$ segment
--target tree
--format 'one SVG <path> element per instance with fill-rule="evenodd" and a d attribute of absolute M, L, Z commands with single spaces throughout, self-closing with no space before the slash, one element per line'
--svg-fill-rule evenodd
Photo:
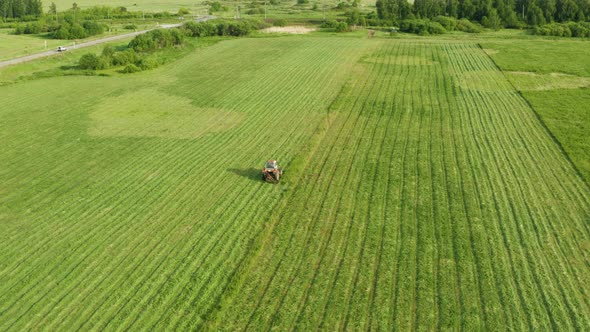
<path fill-rule="evenodd" d="M 487 16 L 482 17 L 482 23 L 485 27 L 490 28 L 495 30 L 499 30 L 502 26 L 502 21 L 499 16 L 496 10 L 497 9 L 490 9 Z"/>
<path fill-rule="evenodd" d="M 53 2 L 52 2 L 49 7 L 49 9 L 48 13 L 54 15 L 58 14 L 57 13 L 57 8 L 55 3 Z"/>
<path fill-rule="evenodd" d="M 537 26 L 542 25 L 546 23 L 544 15 L 542 9 L 535 4 L 534 3 L 529 6 L 529 8 L 527 12 L 527 21 L 530 25 Z"/>
<path fill-rule="evenodd" d="M 578 7 L 576 3 L 572 0 L 557 0 L 556 5 L 557 15 L 557 20 L 561 22 L 571 21 L 576 20 L 578 11 Z"/>

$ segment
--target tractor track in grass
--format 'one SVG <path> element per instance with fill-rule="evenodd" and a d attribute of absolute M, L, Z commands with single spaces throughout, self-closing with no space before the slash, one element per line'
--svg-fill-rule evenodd
<path fill-rule="evenodd" d="M 295 279 L 302 267 L 304 257 L 300 256 L 301 258 L 296 265 L 295 271 L 289 279 L 286 289 L 288 290 L 292 289 L 292 285 Z M 333 182 L 335 174 L 340 166 L 340 156 L 342 156 L 342 151 L 335 160 L 334 169 L 331 173 L 330 178 L 327 182 L 327 188 L 330 188 Z M 306 296 L 304 294 L 297 307 L 297 317 L 295 320 L 295 325 L 296 325 L 300 316 Z M 325 194 L 317 211 L 318 215 L 314 218 L 315 222 L 319 220 L 319 214 L 323 205 L 325 204 L 326 200 L 329 196 Z M 306 247 L 308 247 L 311 239 L 311 231 L 314 227 L 309 227 L 305 243 L 307 243 Z M 277 307 L 273 309 L 273 313 L 278 312 L 282 308 L 283 301 L 280 301 Z M 359 112 L 353 125 L 355 127 L 361 117 L 362 112 Z M 354 137 L 349 132 L 345 137 L 346 141 L 349 142 Z M 320 247 L 320 252 L 318 256 L 321 262 L 323 255 L 323 251 Z M 313 282 L 313 277 L 312 282 L 308 282 L 306 289 L 310 289 Z M 341 195 L 336 203 L 336 207 L 340 205 Z M 318 271 L 318 266 L 315 264 L 314 271 Z M 272 326 L 273 319 L 271 318 L 270 326 Z M 328 154 L 329 155 L 333 149 L 329 149 Z M 359 145 L 355 145 L 355 152 Z M 349 172 L 351 168 L 349 167 L 347 172 Z M 348 177 L 341 178 L 347 180 Z M 355 101 L 355 105 L 358 100 L 357 98 Z M 333 230 L 334 226 L 329 229 Z M 286 295 L 282 298 L 285 299 Z M 362 108 L 362 102 L 360 104 Z"/>
<path fill-rule="evenodd" d="M 325 245 L 322 247 L 319 261 L 314 269 L 314 274 L 311 280 L 310 284 L 313 285 L 320 267 L 325 256 L 325 251 L 331 239 L 332 233 L 331 231 L 330 236 L 327 241 L 324 241 Z M 369 146 L 366 153 L 368 155 L 372 148 L 375 137 L 378 127 L 376 124 L 371 136 L 371 140 Z M 351 174 L 353 163 L 351 162 L 344 178 L 348 179 L 350 174 Z M 342 208 L 342 196 L 340 196 L 337 202 L 337 212 Z M 355 151 L 353 154 L 355 160 L 356 158 L 359 145 L 360 146 L 362 139 L 359 139 L 359 143 L 355 146 Z M 301 308 L 305 308 L 305 303 L 309 301 L 309 291 L 305 296 Z M 360 192 L 360 187 L 363 182 L 362 180 L 358 181 L 358 186 L 356 192 Z M 296 322 L 296 326 L 300 321 L 302 316 L 301 315 L 302 311 L 299 311 L 299 315 Z M 370 120 L 373 115 L 369 115 L 365 123 L 365 126 Z M 348 319 L 345 319 L 343 329 L 346 329 Z M 389 66 L 386 66 L 385 74 L 389 73 Z M 350 220 L 351 224 L 354 219 L 354 213 Z M 364 115 L 362 109 L 359 113 L 360 116 Z M 381 93 L 382 89 L 378 89 L 378 93 Z M 375 102 L 374 100 L 372 106 L 375 106 Z M 336 225 L 336 220 L 332 223 Z M 366 103 L 367 102 L 363 103 L 363 108 Z M 383 114 L 383 110 L 381 110 L 381 115 Z M 348 231 L 347 234 L 351 234 Z M 374 179 L 376 176 L 375 172 Z M 311 287 L 307 288 L 310 289 Z"/>
<path fill-rule="evenodd" d="M 395 126 L 393 143 L 386 164 L 388 166 L 387 170 L 385 183 L 386 193 L 383 197 L 382 209 L 380 209 L 381 231 L 380 231 L 378 252 L 375 256 L 372 269 L 374 274 L 367 310 L 368 330 L 372 330 L 373 322 L 372 312 L 377 312 L 375 301 L 376 295 L 376 290 L 379 283 L 379 274 L 381 266 L 381 260 L 383 252 L 387 217 L 387 205 L 389 189 L 391 186 L 391 171 L 388 169 L 393 157 L 398 136 L 398 131 L 401 120 L 401 113 L 395 125 Z M 392 107 L 390 108 L 385 102 L 382 106 L 388 115 L 388 120 L 386 126 L 386 131 L 380 146 L 380 151 L 383 151 L 386 140 L 389 136 L 390 123 L 398 112 L 394 112 Z M 396 77 L 397 70 L 395 70 L 388 82 L 388 86 L 386 92 L 390 93 L 392 83 Z M 374 183 L 375 184 L 378 172 L 375 172 Z M 387 66 L 391 66 L 391 61 L 389 61 Z M 397 45 L 396 49 L 399 49 L 400 45 Z M 384 167 L 378 164 L 378 168 Z"/>
<path fill-rule="evenodd" d="M 516 180 L 517 188 L 521 195 L 521 197 L 526 195 L 522 186 L 519 179 L 523 179 L 523 176 L 516 173 L 516 170 L 512 167 L 511 171 L 513 175 Z M 525 210 L 531 221 L 540 218 L 540 216 L 535 216 L 535 215 L 530 205 L 524 200 L 523 205 Z M 523 161 L 523 155 L 520 154 L 516 157 L 519 161 L 510 160 L 510 165 L 520 165 Z M 539 237 L 540 237 L 539 230 L 535 224 L 533 226 L 532 233 L 536 235 L 537 242 L 540 242 Z M 486 98 L 480 94 L 472 100 L 482 100 Z M 498 128 L 494 128 L 494 122 L 490 122 L 492 127 L 495 131 L 499 131 Z M 505 145 L 500 151 L 509 151 Z M 566 300 L 565 304 L 566 308 L 569 308 L 569 305 Z M 509 155 L 505 155 L 506 159 L 510 159 Z M 515 169 L 522 169 L 522 167 L 518 167 Z M 481 121 L 482 117 L 477 118 Z M 501 147 L 504 144 L 500 143 Z M 570 309 L 570 315 L 571 313 L 571 307 Z M 535 193 L 533 191 L 533 196 Z M 532 200 L 533 203 L 535 200 Z M 562 305 L 558 306 L 561 307 Z"/>
<path fill-rule="evenodd" d="M 285 255 L 291 246 L 295 235 L 295 231 L 293 230 L 286 246 L 285 249 L 280 256 L 281 257 L 274 270 L 268 282 L 261 293 L 258 297 L 257 303 L 251 313 L 245 325 L 245 330 L 249 327 L 255 314 L 260 306 L 262 300 L 265 296 L 277 273 L 283 263 Z M 325 168 L 328 160 L 329 159 L 325 158 L 322 163 L 319 174 L 326 174 Z M 306 199 L 303 205 L 307 207 L 311 199 L 312 195 L 305 195 Z M 314 181 L 309 192 L 314 192 L 314 188 L 320 181 Z M 347 121 L 346 120 L 340 129 L 337 135 L 338 138 L 341 135 L 344 125 Z M 334 148 L 334 145 L 332 145 L 328 152 L 329 155 Z M 350 117 L 352 113 L 350 111 L 347 117 Z M 299 192 L 297 191 L 292 195 L 295 196 Z M 328 174 L 334 174 L 333 170 L 332 172 L 328 172 Z M 329 131 L 330 127 L 325 130 Z M 309 226 L 308 230 L 312 228 Z M 317 144 L 321 146 L 321 143 Z"/>
<path fill-rule="evenodd" d="M 340 279 L 340 274 L 343 269 L 344 258 L 347 254 L 349 246 L 350 241 L 346 241 L 350 236 L 352 224 L 351 221 L 346 228 L 342 243 L 340 244 L 339 248 L 344 248 L 337 251 L 342 252 L 339 259 L 337 263 L 336 272 L 330 284 L 329 291 L 326 297 L 327 299 L 323 307 L 321 315 L 319 315 L 321 318 L 318 326 L 321 330 L 325 328 L 324 324 L 327 318 L 328 309 L 331 304 L 333 305 L 332 299 L 334 295 L 334 289 L 335 291 L 337 281 Z M 400 45 L 397 45 L 398 50 Z M 399 126 L 399 120 L 398 122 L 398 128 Z M 401 121 L 401 115 L 400 118 Z"/>
<path fill-rule="evenodd" d="M 407 183 L 406 178 L 406 158 L 409 138 L 406 133 L 401 153 L 401 158 L 400 162 L 401 170 L 399 191 L 398 195 L 400 205 L 397 219 L 400 224 L 396 239 L 397 247 L 396 252 L 394 281 L 395 285 L 393 286 L 395 303 L 391 307 L 392 312 L 390 326 L 399 326 L 398 321 L 398 309 L 400 306 L 400 281 L 401 277 L 400 266 L 402 261 L 402 257 L 404 232 L 404 228 L 402 215 L 404 215 L 406 205 L 403 203 L 407 201 L 405 197 L 406 193 L 406 187 Z M 407 104 L 406 100 L 407 96 L 406 91 L 407 85 L 404 85 L 404 92 L 402 95 L 400 108 L 403 113 L 408 113 Z M 413 110 L 410 109 L 407 118 L 407 126 L 404 128 L 406 132 L 409 130 L 414 114 Z M 406 79 L 414 78 L 412 68 L 408 66 L 408 72 Z"/>

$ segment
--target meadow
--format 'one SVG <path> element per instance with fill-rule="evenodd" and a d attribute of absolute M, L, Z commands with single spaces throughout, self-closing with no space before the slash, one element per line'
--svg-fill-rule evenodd
<path fill-rule="evenodd" d="M 534 110 L 539 114 L 540 118 L 579 171 L 586 183 L 590 183 L 590 106 L 590 59 L 587 55 L 590 51 L 590 43 L 583 41 L 556 39 L 552 40 L 542 39 L 532 39 L 516 43 L 509 41 L 484 41 L 482 45 L 498 65 L 505 73 L 507 78 L 531 105 Z M 567 56 L 567 62 L 562 59 Z"/>
<path fill-rule="evenodd" d="M 314 34 L 305 36 L 228 39 L 197 50 L 169 65 L 133 75 L 51 77 L 0 85 L 0 315 L 0 330 L 68 330 L 309 329 L 534 330 L 590 330 L 590 226 L 590 189 L 528 101 L 477 42 L 429 38 L 383 39 Z M 261 182 L 260 169 L 267 158 L 277 158 L 286 171 L 280 185 Z"/>

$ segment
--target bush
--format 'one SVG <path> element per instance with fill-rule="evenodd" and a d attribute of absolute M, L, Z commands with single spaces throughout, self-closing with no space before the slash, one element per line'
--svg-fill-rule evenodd
<path fill-rule="evenodd" d="M 471 22 L 467 19 L 461 19 L 457 21 L 457 30 L 470 33 L 478 33 L 482 32 L 482 28 L 478 25 L 475 24 Z"/>
<path fill-rule="evenodd" d="M 186 8 L 180 8 L 178 11 L 178 15 L 186 15 L 190 14 L 190 11 Z"/>
<path fill-rule="evenodd" d="M 156 68 L 160 65 L 159 64 L 155 59 L 151 58 L 146 58 L 139 60 L 137 63 L 138 67 L 142 70 L 148 70 Z"/>
<path fill-rule="evenodd" d="M 437 16 L 433 18 L 432 17 L 432 21 L 441 24 L 444 28 L 444 29 L 448 31 L 452 31 L 456 30 L 457 25 L 457 21 L 456 19 L 452 17 L 442 16 Z"/>
<path fill-rule="evenodd" d="M 338 21 L 334 20 L 329 20 L 324 22 L 319 26 L 322 28 L 324 28 L 335 29 L 338 24 Z"/>
<path fill-rule="evenodd" d="M 184 36 L 179 29 L 158 29 L 136 36 L 128 45 L 128 47 L 133 49 L 137 52 L 147 52 L 179 45 L 183 43 Z"/>
<path fill-rule="evenodd" d="M 345 22 L 338 22 L 335 28 L 335 31 L 338 32 L 344 32 L 348 31 L 348 24 Z"/>
<path fill-rule="evenodd" d="M 428 20 L 416 19 L 408 19 L 410 20 L 405 20 L 400 23 L 400 30 L 404 32 L 414 33 L 421 35 L 438 34 L 442 34 L 446 32 L 446 30 L 442 24 L 438 22 L 433 22 Z"/>
<path fill-rule="evenodd" d="M 116 51 L 115 50 L 112 46 L 108 45 L 104 47 L 101 54 L 102 57 L 106 57 L 110 58 L 113 57 Z"/>
<path fill-rule="evenodd" d="M 137 28 L 138 27 L 134 24 L 128 24 L 124 26 L 124 29 L 129 30 L 136 30 Z"/>
<path fill-rule="evenodd" d="M 219 1 L 216 1 L 210 4 L 210 11 L 212 12 L 216 12 L 221 11 L 223 7 Z"/>
<path fill-rule="evenodd" d="M 82 27 L 84 28 L 86 35 L 91 36 L 102 34 L 104 31 L 104 26 L 98 23 L 91 21 L 87 21 L 83 22 Z"/>
<path fill-rule="evenodd" d="M 116 52 L 112 57 L 112 65 L 116 66 L 120 66 L 129 64 L 137 62 L 139 58 L 137 54 L 133 49 L 129 48 L 124 51 L 120 52 Z"/>
<path fill-rule="evenodd" d="M 120 72 L 125 73 L 133 73 L 140 72 L 141 70 L 139 67 L 134 64 L 129 64 Z"/>
<path fill-rule="evenodd" d="M 540 35 L 550 36 L 567 37 L 590 37 L 590 23 L 586 22 L 569 22 L 565 23 L 553 23 L 534 27 L 533 34 Z"/>
<path fill-rule="evenodd" d="M 273 26 L 279 27 L 283 27 L 287 25 L 287 21 L 284 19 L 275 19 L 277 20 L 273 21 Z"/>
<path fill-rule="evenodd" d="M 90 69 L 94 70 L 98 68 L 100 59 L 99 58 L 96 54 L 91 53 L 87 53 L 82 56 L 79 61 L 79 67 L 82 69 Z"/>
<path fill-rule="evenodd" d="M 263 14 L 264 14 L 265 11 L 264 8 L 263 8 L 257 7 L 259 8 L 253 8 L 246 11 L 246 14 L 250 15 Z"/>

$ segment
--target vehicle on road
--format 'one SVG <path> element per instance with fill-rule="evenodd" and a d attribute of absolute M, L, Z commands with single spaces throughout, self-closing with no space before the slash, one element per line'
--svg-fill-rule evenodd
<path fill-rule="evenodd" d="M 57 49 L 57 52 L 63 52 L 67 50 L 67 48 L 63 46 L 59 46 Z"/>

